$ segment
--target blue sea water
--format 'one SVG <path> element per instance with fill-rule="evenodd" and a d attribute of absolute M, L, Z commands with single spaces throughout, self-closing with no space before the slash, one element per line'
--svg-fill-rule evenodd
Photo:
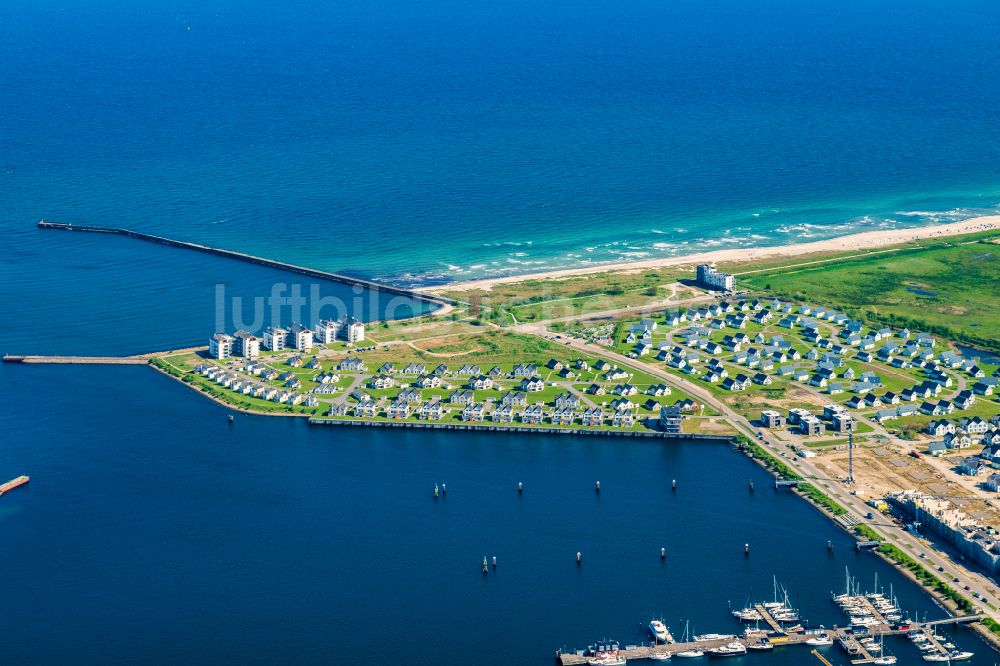
<path fill-rule="evenodd" d="M 0 269 L 2 352 L 121 354 L 200 344 L 217 326 L 217 286 L 248 300 L 300 280 L 268 269 L 123 239 L 37 231 L 37 218 L 131 227 L 300 263 L 410 284 L 756 243 L 792 242 L 881 226 L 934 223 L 995 209 L 1000 201 L 996 3 L 975 0 L 942 3 L 694 0 L 615 2 L 255 2 L 6 0 L 0 7 Z M 240 416 L 229 426 L 226 410 L 145 367 L 0 367 L 0 475 L 31 474 L 31 486 L 0 498 L 0 585 L 10 603 L 0 618 L 0 653 L 10 663 L 512 663 L 551 663 L 552 651 L 608 637 L 637 642 L 650 615 L 663 616 L 677 633 L 688 618 L 696 631 L 736 630 L 725 605 L 770 595 L 772 574 L 783 580 L 813 625 L 843 622 L 826 597 L 848 566 L 863 581 L 891 583 L 906 609 L 936 618 L 944 612 L 808 505 L 767 487 L 767 474 L 723 445 L 313 428 L 296 419 Z M 320 287 L 366 319 L 405 315 L 382 300 L 335 285 Z M 787 665 L 807 663 L 803 649 L 746 658 Z M 979 652 L 974 663 L 993 663 L 987 648 L 959 630 L 955 640 Z M 920 663 L 912 646 L 893 641 L 900 663 Z M 478 562 L 496 554 L 501 567 L 483 578 Z M 449 496 L 434 503 L 429 488 L 447 482 Z"/>
<path fill-rule="evenodd" d="M 992 0 L 900 1 L 737 0 L 534 1 L 522 0 L 332 2 L 305 0 L 284 3 L 176 0 L 8 0 L 0 5 L 0 192 L 0 229 L 17 229 L 40 218 L 131 227 L 410 284 L 678 254 L 713 248 L 795 242 L 874 228 L 928 224 L 993 211 L 1000 205 L 1000 78 L 997 74 L 1000 5 Z"/>
<path fill-rule="evenodd" d="M 205 345 L 213 332 L 246 329 L 260 334 L 268 324 L 314 323 L 321 319 L 350 315 L 366 321 L 406 318 L 432 309 L 427 302 L 310 278 L 231 259 L 111 235 L 39 230 L 32 226 L 21 226 L 8 233 L 9 246 L 0 257 L 0 291 L 5 295 L 0 312 L 0 353 L 55 355 L 125 355 Z"/>
<path fill-rule="evenodd" d="M 0 617 L 0 650 L 8 664 L 180 663 L 549 664 L 557 647 L 582 647 L 604 638 L 640 642 L 650 617 L 663 617 L 673 631 L 740 631 L 727 605 L 772 598 L 772 576 L 777 575 L 810 624 L 831 626 L 846 621 L 828 595 L 844 586 L 845 565 L 865 587 L 890 586 L 911 614 L 944 617 L 923 592 L 870 553 L 858 553 L 848 535 L 795 495 L 769 487 L 770 475 L 725 445 L 588 438 L 310 427 L 302 419 L 240 415 L 230 425 L 224 408 L 144 367 L 34 367 L 0 365 L 0 385 L 13 386 L 0 413 L 0 465 L 7 475 L 30 472 L 30 487 L 5 495 L 0 503 L 0 586 L 10 601 Z M 733 662 L 786 666 L 810 663 L 806 648 L 790 648 Z M 955 641 L 979 653 L 972 663 L 993 663 L 988 649 L 966 630 L 954 630 Z M 886 641 L 902 664 L 922 663 L 908 640 Z M 499 568 L 484 577 L 479 563 L 496 555 Z M 838 647 L 824 650 L 837 666 L 847 663 Z M 434 483 L 446 483 L 447 496 L 433 500 Z"/>

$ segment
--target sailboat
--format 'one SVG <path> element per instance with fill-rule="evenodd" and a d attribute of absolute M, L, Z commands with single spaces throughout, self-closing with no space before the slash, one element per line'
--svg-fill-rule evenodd
<path fill-rule="evenodd" d="M 890 666 L 897 663 L 897 659 L 895 656 L 884 653 L 884 634 L 879 634 L 879 644 L 878 651 L 881 655 L 873 660 L 872 663 L 881 666 Z"/>
<path fill-rule="evenodd" d="M 754 622 L 763 619 L 761 614 L 754 606 L 752 602 L 752 588 L 746 601 L 746 605 L 743 609 L 735 610 L 731 610 L 731 614 L 738 620 L 746 622 Z"/>
<path fill-rule="evenodd" d="M 681 658 L 691 658 L 704 656 L 704 652 L 697 649 L 691 649 L 676 653 L 674 656 Z M 687 621 L 685 625 L 685 631 L 682 643 L 690 643 L 689 626 L 689 621 Z"/>

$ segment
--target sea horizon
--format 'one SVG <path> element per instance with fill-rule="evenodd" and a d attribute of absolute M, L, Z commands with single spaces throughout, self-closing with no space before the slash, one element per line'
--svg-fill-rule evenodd
<path fill-rule="evenodd" d="M 584 7 L 562 0 L 549 4 L 472 2 L 458 9 L 446 1 L 351 6 L 308 1 L 291 6 L 175 4 L 149 0 L 125 7 L 97 1 L 69 9 L 54 0 L 13 0 L 0 10 L 1 52 L 10 72 L 1 101 L 0 229 L 15 240 L 38 220 L 130 228 L 410 287 L 680 255 L 706 250 L 803 242 L 871 230 L 949 222 L 1000 210 L 1000 113 L 993 102 L 1000 94 L 989 52 L 998 7 L 981 0 L 966 0 L 944 13 L 917 5 L 902 22 L 892 9 L 853 1 L 839 8 L 779 0 L 755 13 L 726 0 L 707 6 L 688 0 L 668 5 L 642 0 L 623 13 L 606 1 Z M 40 29 L 50 47 L 36 48 Z"/>

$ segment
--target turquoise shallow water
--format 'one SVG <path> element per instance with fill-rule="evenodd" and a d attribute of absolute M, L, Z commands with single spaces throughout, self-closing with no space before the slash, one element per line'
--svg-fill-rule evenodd
<path fill-rule="evenodd" d="M 614 3 L 453 1 L 329 3 L 306 0 L 289 4 L 213 2 L 11 0 L 0 7 L 0 56 L 5 64 L 4 93 L 0 98 L 0 223 L 7 230 L 43 219 L 134 227 L 302 263 L 412 284 L 678 254 L 721 247 L 798 242 L 867 229 L 939 222 L 996 210 L 1000 200 L 1000 122 L 996 32 L 1000 8 L 990 1 L 884 3 L 771 0 L 750 4 L 729 0 Z"/>

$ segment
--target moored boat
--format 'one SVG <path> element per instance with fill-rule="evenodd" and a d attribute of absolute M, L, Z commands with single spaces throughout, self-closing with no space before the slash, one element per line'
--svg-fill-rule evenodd
<path fill-rule="evenodd" d="M 812 646 L 828 646 L 833 644 L 833 640 L 828 633 L 822 633 L 806 640 L 806 644 Z"/>
<path fill-rule="evenodd" d="M 625 657 L 621 656 L 619 652 L 620 646 L 618 642 L 614 641 L 604 641 L 588 648 L 588 656 L 587 663 L 591 666 L 623 666 L 627 663 Z"/>
<path fill-rule="evenodd" d="M 763 617 L 757 609 L 748 607 L 740 610 L 733 610 L 731 615 L 740 620 L 746 622 L 752 622 L 761 620 Z"/>
<path fill-rule="evenodd" d="M 648 628 L 655 641 L 662 643 L 671 642 L 672 638 L 666 625 L 660 620 L 654 620 L 656 619 L 650 621 Z"/>
<path fill-rule="evenodd" d="M 954 650 L 949 652 L 923 656 L 923 661 L 934 662 L 943 662 L 962 661 L 971 659 L 974 654 L 973 652 Z"/>
<path fill-rule="evenodd" d="M 689 649 L 675 654 L 674 656 L 681 658 L 692 658 L 701 657 L 705 654 L 701 650 L 693 649 Z M 683 639 L 682 639 L 684 643 L 688 643 L 690 635 L 690 624 L 689 621 L 685 623 L 685 629 Z"/>
<path fill-rule="evenodd" d="M 718 648 L 708 650 L 707 654 L 712 657 L 727 657 L 740 656 L 747 653 L 747 649 L 742 643 L 734 641 L 722 646 Z"/>

